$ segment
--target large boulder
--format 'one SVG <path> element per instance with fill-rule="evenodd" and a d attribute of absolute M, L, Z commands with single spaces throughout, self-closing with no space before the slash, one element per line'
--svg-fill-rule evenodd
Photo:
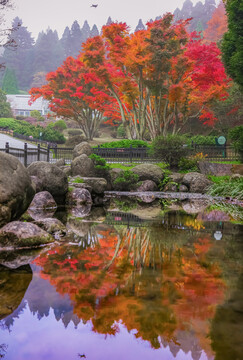
<path fill-rule="evenodd" d="M 182 183 L 188 187 L 190 192 L 193 193 L 204 193 L 206 192 L 208 188 L 212 183 L 210 180 L 208 180 L 206 176 L 200 173 L 195 172 L 192 172 L 185 174 L 183 178 Z"/>
<path fill-rule="evenodd" d="M 47 191 L 43 191 L 36 194 L 35 195 L 29 207 L 31 209 L 43 209 L 43 210 L 56 208 L 57 206 L 57 205 L 52 195 Z"/>
<path fill-rule="evenodd" d="M 76 176 L 76 175 L 88 177 L 92 177 L 95 176 L 95 169 L 93 161 L 85 154 L 84 154 L 77 157 L 72 161 L 71 166 L 71 172 L 72 176 Z"/>
<path fill-rule="evenodd" d="M 84 155 L 90 156 L 91 155 L 93 151 L 91 146 L 86 142 L 83 142 L 79 144 L 74 147 L 73 154 L 73 159 L 75 159 L 75 158 L 80 156 L 81 155 L 86 154 Z"/>
<path fill-rule="evenodd" d="M 139 180 L 141 181 L 146 180 L 150 180 L 154 181 L 157 185 L 159 184 L 161 180 L 163 180 L 164 175 L 162 170 L 159 166 L 152 164 L 141 164 L 136 166 L 131 170 L 131 171 L 139 176 Z"/>
<path fill-rule="evenodd" d="M 143 192 L 151 191 L 151 192 L 159 190 L 158 189 L 158 188 L 155 182 L 151 180 L 144 180 L 146 181 L 142 181 L 142 182 L 139 186 L 136 191 Z"/>
<path fill-rule="evenodd" d="M 53 164 L 47 163 L 49 162 L 40 161 L 38 162 L 33 162 L 27 169 L 30 176 L 35 176 L 39 179 L 40 183 L 40 191 L 47 191 L 53 196 L 55 200 L 58 204 L 62 203 L 68 190 L 68 180 L 67 176 L 60 168 Z"/>
<path fill-rule="evenodd" d="M 18 221 L 14 221 L 9 223 L 0 229 L 0 247 L 13 248 L 29 248 L 36 247 L 53 242 L 54 240 L 50 234 L 40 228 L 36 225 L 32 223 L 22 222 Z"/>
<path fill-rule="evenodd" d="M 18 219 L 25 211 L 28 207 L 32 200 L 35 194 L 35 191 L 31 181 L 31 179 L 26 169 L 20 162 L 17 158 L 11 155 L 0 152 L 0 227 L 12 220 Z"/>
<path fill-rule="evenodd" d="M 91 190 L 92 193 L 101 194 L 103 194 L 107 189 L 107 183 L 106 179 L 102 178 L 90 177 L 79 177 L 80 181 L 84 181 L 82 182 L 84 183 L 79 185 L 83 185 L 86 189 Z M 75 186 L 75 183 L 70 182 L 71 187 L 72 186 Z M 71 180 L 75 181 L 75 177 Z"/>

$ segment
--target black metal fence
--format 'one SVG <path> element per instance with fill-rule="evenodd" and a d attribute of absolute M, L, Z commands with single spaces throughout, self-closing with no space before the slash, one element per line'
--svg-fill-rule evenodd
<path fill-rule="evenodd" d="M 51 156 L 52 158 L 50 151 L 49 152 L 47 148 L 42 148 L 39 143 L 38 146 L 34 148 L 28 147 L 27 143 L 24 144 L 24 148 L 23 149 L 10 147 L 8 142 L 7 144 L 6 142 L 5 148 L 0 149 L 0 151 L 10 154 L 18 158 L 21 163 L 25 166 L 29 166 L 32 162 L 39 161 L 45 161 L 50 162 Z"/>
<path fill-rule="evenodd" d="M 47 161 L 55 164 L 60 159 L 64 159 L 67 164 L 70 164 L 73 157 L 73 149 L 71 148 L 58 147 L 56 144 L 52 147 L 49 143 L 44 149 L 39 143 L 36 148 L 31 147 L 30 148 L 26 142 L 23 149 L 14 148 L 9 146 L 9 143 L 6 143 L 5 148 L 1 149 L 0 150 L 15 156 L 26 166 L 35 161 Z M 151 156 L 148 148 L 144 147 L 138 148 L 106 148 L 98 147 L 93 149 L 93 152 L 103 158 L 109 163 L 135 163 L 158 162 L 163 161 L 163 158 L 159 159 Z M 191 147 L 187 147 L 187 156 L 193 156 L 197 155 L 198 160 L 203 159 L 211 161 L 234 161 L 240 158 L 232 146 L 202 145 L 194 145 Z M 170 149 L 166 149 L 166 153 L 170 151 Z"/>

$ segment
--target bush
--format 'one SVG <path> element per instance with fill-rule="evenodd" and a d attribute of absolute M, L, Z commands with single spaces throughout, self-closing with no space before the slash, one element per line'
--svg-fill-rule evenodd
<path fill-rule="evenodd" d="M 194 158 L 181 158 L 178 165 L 180 170 L 183 171 L 198 171 L 198 169 L 197 160 Z"/>
<path fill-rule="evenodd" d="M 67 131 L 69 136 L 71 136 L 82 135 L 83 133 L 81 129 L 68 129 L 68 131 Z"/>
<path fill-rule="evenodd" d="M 97 176 L 107 178 L 105 177 L 109 176 L 109 170 L 111 169 L 109 165 L 107 165 L 106 160 L 101 157 L 95 154 L 91 154 L 89 157 L 93 162 L 95 167 L 95 171 Z"/>
<path fill-rule="evenodd" d="M 39 121 L 43 121 L 45 120 L 43 116 L 42 118 L 42 116 L 38 110 L 34 110 L 30 112 L 30 116 L 38 120 Z"/>
<path fill-rule="evenodd" d="M 131 146 L 135 148 L 143 147 L 147 147 L 149 146 L 147 142 L 145 141 L 139 140 L 135 140 L 125 139 L 123 140 L 110 142 L 104 143 L 101 145 L 99 146 L 102 148 L 128 148 Z"/>
<path fill-rule="evenodd" d="M 214 145 L 216 144 L 215 140 L 215 136 L 211 136 L 197 135 L 192 136 L 188 135 L 186 135 L 186 143 L 187 145 L 191 145 L 192 143 L 200 145 Z"/>
<path fill-rule="evenodd" d="M 125 138 L 126 136 L 126 132 L 122 123 L 117 129 L 117 138 Z"/>
<path fill-rule="evenodd" d="M 229 139 L 232 140 L 233 145 L 236 151 L 239 153 L 241 161 L 243 161 L 243 125 L 235 127 L 234 128 L 229 130 L 228 135 Z"/>
<path fill-rule="evenodd" d="M 57 120 L 59 121 L 54 122 L 54 126 L 53 127 L 54 129 L 59 131 L 61 132 L 66 129 L 67 129 L 67 126 L 64 120 Z"/>
<path fill-rule="evenodd" d="M 85 137 L 82 135 L 75 135 L 77 136 L 73 136 L 66 141 L 66 146 L 72 148 L 73 148 L 77 145 L 84 141 L 85 141 Z"/>
<path fill-rule="evenodd" d="M 115 190 L 122 191 L 126 191 L 131 190 L 135 188 L 137 183 L 138 183 L 139 176 L 131 171 L 129 170 L 123 170 L 115 180 L 114 182 L 114 186 Z"/>
<path fill-rule="evenodd" d="M 65 143 L 65 139 L 63 135 L 59 132 L 55 130 L 53 130 L 49 128 L 44 128 L 38 125 L 36 126 L 32 125 L 25 121 L 17 120 L 10 118 L 1 118 L 0 121 L 0 127 L 5 127 L 9 129 L 14 131 L 14 133 L 23 135 L 27 136 L 31 136 L 36 139 L 40 139 L 40 133 L 42 133 L 41 138 L 42 140 L 59 143 Z"/>
<path fill-rule="evenodd" d="M 155 157 L 157 160 L 161 161 L 161 160 L 167 163 L 172 167 L 178 167 L 179 162 L 182 157 L 185 157 L 188 151 L 187 147 L 183 144 L 185 144 L 185 137 L 177 135 L 170 135 L 166 137 L 160 136 L 153 140 L 151 148 L 151 155 Z"/>

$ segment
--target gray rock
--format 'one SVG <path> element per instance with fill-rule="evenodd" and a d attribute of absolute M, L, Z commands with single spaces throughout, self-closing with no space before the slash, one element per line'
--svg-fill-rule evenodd
<path fill-rule="evenodd" d="M 36 193 L 40 192 L 41 190 L 42 192 L 42 185 L 40 179 L 36 176 L 31 176 L 32 185 L 34 188 Z"/>
<path fill-rule="evenodd" d="M 111 180 L 113 183 L 115 179 L 120 175 L 123 170 L 119 168 L 114 168 L 109 171 L 111 179 Z"/>
<path fill-rule="evenodd" d="M 157 185 L 159 184 L 161 180 L 163 180 L 164 175 L 162 170 L 159 166 L 152 164 L 141 164 L 136 166 L 131 170 L 131 171 L 139 176 L 139 180 L 141 181 L 146 180 L 150 180 L 154 181 Z"/>
<path fill-rule="evenodd" d="M 75 158 L 80 156 L 81 155 L 86 154 L 84 155 L 90 156 L 91 155 L 93 151 L 91 146 L 86 142 L 83 142 L 75 146 L 74 150 L 73 151 L 73 159 L 75 159 Z"/>
<path fill-rule="evenodd" d="M 57 160 L 55 164 L 56 166 L 61 168 L 61 167 L 65 166 L 65 159 L 62 158 L 62 159 Z"/>
<path fill-rule="evenodd" d="M 43 219 L 36 221 L 36 224 L 42 228 L 50 234 L 54 235 L 54 236 L 56 240 L 65 235 L 66 235 L 66 228 L 63 223 L 59 220 L 54 218 L 46 218 L 44 219 Z"/>
<path fill-rule="evenodd" d="M 62 203 L 68 190 L 68 179 L 66 174 L 59 168 L 55 165 L 42 161 L 38 162 L 33 162 L 27 169 L 30 176 L 36 176 L 39 180 L 41 185 L 40 186 L 40 191 L 48 191 L 54 198 L 57 203 Z"/>
<path fill-rule="evenodd" d="M 18 221 L 14 221 L 9 223 L 0 229 L 0 246 L 4 248 L 4 247 L 9 248 L 29 248 L 36 247 L 53 242 L 54 240 L 50 234 L 40 228 L 36 225 L 32 223 L 22 222 Z"/>
<path fill-rule="evenodd" d="M 75 205 L 88 204 L 92 204 L 92 200 L 90 192 L 86 189 L 80 188 L 75 188 L 71 191 L 69 191 L 67 199 L 67 203 L 70 205 Z"/>
<path fill-rule="evenodd" d="M 201 173 L 205 175 L 214 175 L 218 176 L 231 175 L 232 173 L 231 168 L 232 170 L 232 164 L 210 163 L 212 162 L 204 161 L 199 161 L 198 165 Z"/>
<path fill-rule="evenodd" d="M 138 187 L 136 191 L 142 192 L 147 191 L 157 191 L 158 189 L 158 188 L 155 182 L 151 180 L 144 180 L 146 181 L 142 181 L 142 182 L 139 187 Z"/>
<path fill-rule="evenodd" d="M 170 178 L 172 182 L 174 182 L 178 184 L 181 184 L 184 174 L 177 173 L 173 173 L 169 175 L 169 179 Z"/>
<path fill-rule="evenodd" d="M 92 192 L 98 194 L 103 194 L 105 190 L 106 192 L 107 187 L 107 183 L 106 179 L 102 178 L 84 177 L 82 177 L 82 179 L 86 185 L 90 186 L 92 190 Z"/>
<path fill-rule="evenodd" d="M 63 167 L 60 167 L 60 168 L 67 176 L 71 176 L 71 166 L 67 166 Z"/>
<path fill-rule="evenodd" d="M 140 198 L 138 199 L 145 203 L 151 203 L 155 201 L 156 199 L 156 198 L 153 194 L 145 193 L 141 193 L 141 196 L 140 194 L 138 198 Z"/>
<path fill-rule="evenodd" d="M 186 174 L 185 174 L 183 178 L 182 183 L 188 187 L 190 192 L 193 193 L 205 193 L 210 185 L 212 184 L 212 182 L 208 180 L 206 176 L 200 173 L 195 172 L 191 172 Z"/>
<path fill-rule="evenodd" d="M 71 172 L 72 176 L 74 176 L 78 175 L 82 177 L 84 176 L 87 177 L 91 177 L 95 176 L 95 170 L 93 161 L 85 154 L 84 154 L 77 157 L 72 161 L 71 166 Z"/>
<path fill-rule="evenodd" d="M 57 205 L 52 195 L 47 191 L 43 191 L 36 194 L 29 207 L 31 209 L 41 209 L 43 210 L 57 208 Z"/>
<path fill-rule="evenodd" d="M 26 210 L 31 202 L 35 194 L 35 190 L 32 184 L 31 179 L 26 169 L 20 162 L 17 158 L 11 155 L 0 152 L 0 227 L 12 220 L 18 219 Z"/>
<path fill-rule="evenodd" d="M 186 185 L 179 185 L 179 192 L 188 192 L 188 189 Z"/>

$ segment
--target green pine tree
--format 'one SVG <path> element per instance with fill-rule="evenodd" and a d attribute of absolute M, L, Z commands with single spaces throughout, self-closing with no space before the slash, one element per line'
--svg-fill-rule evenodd
<path fill-rule="evenodd" d="M 19 93 L 16 76 L 14 70 L 7 68 L 5 71 L 3 79 L 2 88 L 3 91 L 7 94 L 17 94 Z"/>

